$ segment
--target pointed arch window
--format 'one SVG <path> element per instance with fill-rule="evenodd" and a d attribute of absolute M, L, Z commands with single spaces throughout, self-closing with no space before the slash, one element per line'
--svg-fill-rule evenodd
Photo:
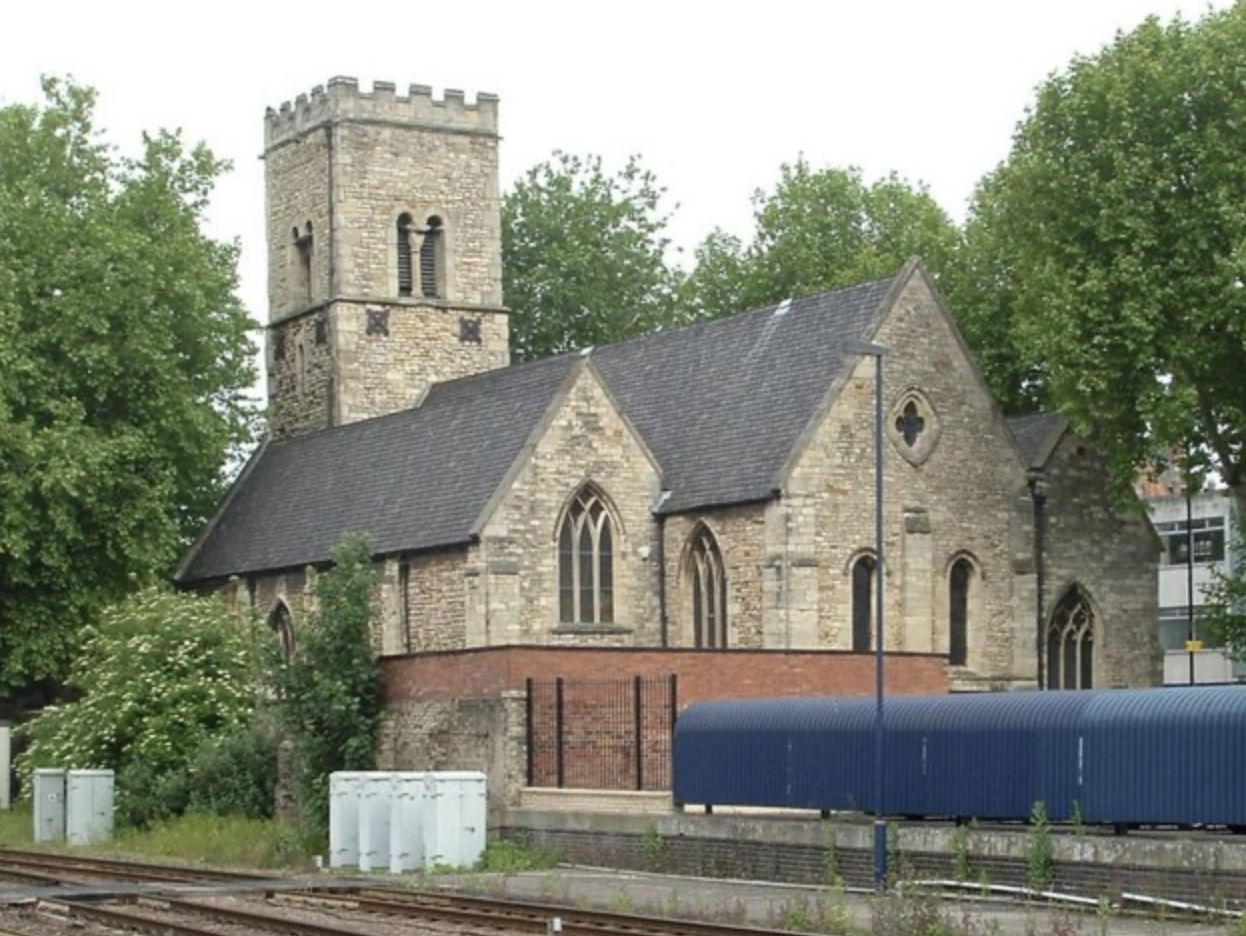
<path fill-rule="evenodd" d="M 567 510 L 559 530 L 559 564 L 560 620 L 566 624 L 614 624 L 614 580 L 615 536 L 614 523 L 601 495 L 594 487 L 588 485 L 576 495 Z"/>
<path fill-rule="evenodd" d="M 866 555 L 861 557 L 853 564 L 851 577 L 852 581 L 852 648 L 854 652 L 866 652 L 872 648 L 873 628 L 873 603 L 874 599 L 876 562 L 872 556 Z"/>
<path fill-rule="evenodd" d="M 948 644 L 949 664 L 955 666 L 964 666 L 967 662 L 969 617 L 971 592 L 975 585 L 976 570 L 971 562 L 966 558 L 960 558 L 953 564 L 949 573 L 949 640 Z"/>
<path fill-rule="evenodd" d="M 722 551 L 712 532 L 703 524 L 699 524 L 691 536 L 687 562 L 687 579 L 689 583 L 694 644 L 697 648 L 722 649 L 728 647 L 727 578 Z"/>
<path fill-rule="evenodd" d="M 414 281 L 414 273 L 411 243 L 411 238 L 414 225 L 412 217 L 409 213 L 404 212 L 397 218 L 397 237 L 396 241 L 398 293 L 400 297 L 409 297 L 413 295 Z"/>
<path fill-rule="evenodd" d="M 1056 606 L 1048 627 L 1047 640 L 1047 689 L 1089 689 L 1093 687 L 1094 611 L 1080 586 L 1074 585 L 1068 589 Z"/>
<path fill-rule="evenodd" d="M 444 231 L 442 219 L 436 215 L 428 217 L 420 248 L 420 275 L 422 295 L 427 298 L 444 298 Z"/>
<path fill-rule="evenodd" d="M 273 607 L 268 617 L 268 625 L 278 639 L 282 660 L 287 664 L 292 661 L 295 650 L 295 646 L 292 615 L 285 601 L 279 599 Z"/>

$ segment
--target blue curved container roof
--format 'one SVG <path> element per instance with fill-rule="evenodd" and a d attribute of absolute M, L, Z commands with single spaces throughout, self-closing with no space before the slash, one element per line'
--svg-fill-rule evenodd
<path fill-rule="evenodd" d="M 1246 825 L 1246 686 L 1197 686 L 1146 690 L 1124 690 L 1098 693 L 1083 715 L 1082 724 L 1085 745 L 1086 819 L 1099 822 Z"/>
<path fill-rule="evenodd" d="M 889 814 L 1025 817 L 1036 799 L 1045 801 L 1053 818 L 1068 818 L 1079 795 L 1077 728 L 1079 715 L 1097 694 L 1084 692 L 1007 693 L 889 697 L 885 704 L 884 811 Z M 874 698 L 787 698 L 725 701 L 692 705 L 681 715 L 676 727 L 674 793 L 676 802 L 874 811 Z"/>

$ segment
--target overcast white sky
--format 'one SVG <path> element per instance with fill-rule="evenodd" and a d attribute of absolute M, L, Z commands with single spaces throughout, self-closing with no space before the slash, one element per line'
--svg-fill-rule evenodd
<path fill-rule="evenodd" d="M 122 149 L 132 148 L 142 129 L 180 127 L 235 163 L 213 200 L 212 232 L 242 242 L 242 298 L 255 319 L 266 319 L 261 148 L 263 111 L 339 74 L 398 83 L 491 92 L 501 96 L 502 187 L 556 149 L 603 155 L 611 168 L 638 152 L 679 204 L 671 234 L 687 254 L 714 225 L 746 236 L 751 229 L 750 193 L 774 183 L 780 163 L 803 154 L 815 165 L 857 165 L 872 179 L 891 170 L 925 182 L 952 217 L 961 219 L 975 182 L 1007 154 L 1012 131 L 1040 80 L 1079 53 L 1091 53 L 1153 12 L 1166 20 L 1178 12 L 1196 20 L 1209 4 L 1176 0 L 941 0 L 680 3 L 631 0 L 626 3 L 454 0 L 417 0 L 413 3 L 219 2 L 201 4 L 14 0 L 0 17 L 0 104 L 37 101 L 39 74 L 70 74 L 100 91 L 99 124 Z"/>

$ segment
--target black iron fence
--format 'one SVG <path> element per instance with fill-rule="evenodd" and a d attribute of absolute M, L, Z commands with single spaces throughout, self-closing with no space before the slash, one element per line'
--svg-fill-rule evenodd
<path fill-rule="evenodd" d="M 672 738 L 677 708 L 677 679 L 676 675 L 609 680 L 527 680 L 527 777 L 529 786 L 585 789 L 665 791 L 670 789 Z"/>

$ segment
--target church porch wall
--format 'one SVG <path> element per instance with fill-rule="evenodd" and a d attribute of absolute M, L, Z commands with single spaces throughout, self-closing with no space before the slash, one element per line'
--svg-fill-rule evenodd
<path fill-rule="evenodd" d="M 765 567 L 768 504 L 750 504 L 668 516 L 663 524 L 668 640 L 670 647 L 689 648 L 694 646 L 691 587 L 686 572 L 690 537 L 702 522 L 711 530 L 720 548 L 726 573 L 728 645 L 732 647 L 758 649 L 766 646 L 764 621 L 767 615 L 764 579 L 768 571 Z"/>
<path fill-rule="evenodd" d="M 1094 682 L 1097 687 L 1148 686 L 1160 683 L 1162 658 L 1155 633 L 1158 616 L 1157 576 L 1160 545 L 1140 507 L 1135 511 L 1112 505 L 1107 488 L 1108 471 L 1103 459 L 1072 433 L 1066 433 L 1049 461 L 1044 476 L 1047 492 L 1045 605 L 1047 620 L 1068 587 L 1076 582 L 1085 588 L 1096 613 Z"/>
<path fill-rule="evenodd" d="M 926 397 L 937 422 L 922 431 L 938 431 L 937 442 L 924 460 L 915 465 L 904 458 L 890 434 L 884 436 L 887 642 L 892 649 L 947 653 L 949 612 L 945 579 L 957 554 L 971 555 L 979 572 L 978 614 L 969 621 L 968 666 L 962 675 L 1000 685 L 1033 676 L 1015 672 L 1013 650 L 1018 617 L 1016 577 L 1027 561 L 1025 475 L 1004 423 L 924 281 L 911 278 L 873 340 L 887 347 L 884 418 L 895 421 L 893 408 L 911 387 Z M 874 361 L 864 357 L 856 366 L 795 465 L 784 491 L 787 517 L 784 561 L 789 565 L 812 560 L 817 566 L 819 605 L 816 644 L 845 649 L 852 645 L 852 563 L 874 547 Z"/>
<path fill-rule="evenodd" d="M 484 528 L 479 555 L 487 644 L 530 643 L 601 646 L 657 645 L 660 641 L 656 580 L 656 524 L 651 513 L 660 493 L 659 475 L 629 424 L 620 416 L 593 371 L 587 367 L 574 379 L 559 407 Z M 613 624 L 597 626 L 566 624 L 560 621 L 557 529 L 570 499 L 587 481 L 595 485 L 609 502 L 615 519 L 614 606 Z"/>

